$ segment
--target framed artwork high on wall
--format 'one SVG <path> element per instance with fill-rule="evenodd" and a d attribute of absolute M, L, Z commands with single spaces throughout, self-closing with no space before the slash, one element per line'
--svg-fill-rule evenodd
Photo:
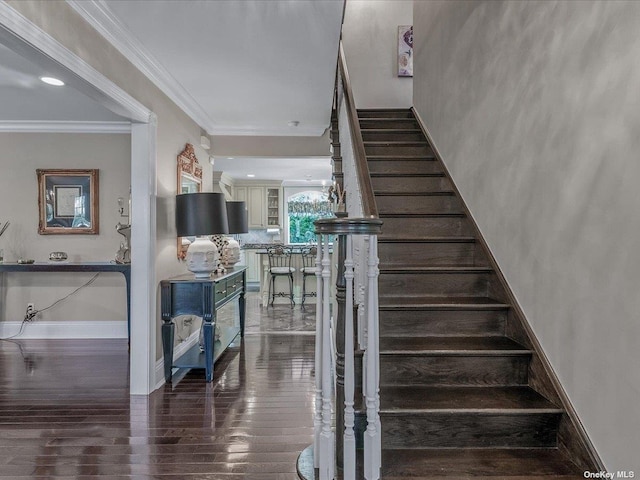
<path fill-rule="evenodd" d="M 413 25 L 402 25 L 398 27 L 398 76 L 403 77 L 413 77 Z"/>
<path fill-rule="evenodd" d="M 98 204 L 98 169 L 37 169 L 38 187 L 39 222 L 38 234 L 99 234 Z"/>

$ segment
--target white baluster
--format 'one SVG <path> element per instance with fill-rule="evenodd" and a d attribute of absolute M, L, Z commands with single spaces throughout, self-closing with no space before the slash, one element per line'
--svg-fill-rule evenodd
<path fill-rule="evenodd" d="M 331 376 L 330 323 L 330 276 L 331 278 L 329 247 L 329 236 L 326 235 L 322 244 L 323 253 L 322 258 L 322 278 L 323 282 L 322 293 L 322 307 L 323 311 L 322 322 L 322 427 L 319 442 L 319 474 L 320 480 L 334 480 L 335 448 L 335 435 L 331 427 L 331 403 L 333 382 Z"/>
<path fill-rule="evenodd" d="M 315 273 L 316 279 L 316 323 L 315 346 L 315 403 L 314 426 L 314 441 L 313 445 L 314 457 L 314 468 L 319 468 L 320 450 L 320 437 L 322 426 L 322 374 L 323 370 L 322 359 L 322 351 L 323 339 L 322 334 L 323 302 L 323 296 L 322 265 L 322 235 L 318 235 L 318 244 L 315 265 L 316 269 Z"/>
<path fill-rule="evenodd" d="M 375 235 L 369 235 L 368 275 L 367 316 L 367 349 L 365 353 L 366 369 L 364 382 L 365 386 L 367 426 L 364 436 L 364 475 L 366 480 L 380 480 L 381 460 L 381 436 L 379 414 L 379 379 L 378 328 L 377 324 L 378 316 L 378 272 L 377 239 Z"/>
<path fill-rule="evenodd" d="M 354 276 L 352 252 L 352 235 L 346 235 L 346 256 L 344 264 L 345 268 L 346 292 L 344 330 L 345 328 L 344 373 L 344 425 L 345 423 L 343 450 L 343 470 L 344 480 L 355 480 L 356 462 L 356 443 L 354 431 L 355 420 L 354 405 L 355 382 L 354 359 L 354 351 L 353 290 Z"/>

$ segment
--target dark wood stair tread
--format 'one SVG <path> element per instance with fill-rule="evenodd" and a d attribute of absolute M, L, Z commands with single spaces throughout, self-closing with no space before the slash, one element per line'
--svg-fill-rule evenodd
<path fill-rule="evenodd" d="M 455 196 L 455 192 L 451 191 L 407 191 L 409 192 L 401 191 L 390 191 L 374 190 L 374 196 L 405 196 L 409 197 L 416 196 Z"/>
<path fill-rule="evenodd" d="M 386 480 L 397 480 L 404 479 L 423 480 L 441 478 L 452 478 L 469 480 L 476 477 L 486 477 L 504 480 L 563 479 L 571 480 L 584 479 L 583 472 L 556 448 L 466 448 L 444 449 L 440 448 L 426 449 L 384 449 L 383 439 L 382 477 Z"/>
<path fill-rule="evenodd" d="M 367 160 L 372 161 L 392 161 L 396 160 L 407 161 L 436 161 L 435 157 L 431 155 L 422 155 L 418 154 L 412 155 L 391 155 L 388 154 L 384 155 L 366 155 Z"/>
<path fill-rule="evenodd" d="M 417 177 L 434 178 L 438 178 L 445 177 L 444 172 L 430 173 L 412 173 L 395 172 L 391 173 L 370 173 L 371 178 L 413 178 Z"/>
<path fill-rule="evenodd" d="M 392 337 L 381 337 L 379 342 L 381 355 L 400 354 L 446 354 L 479 355 L 500 353 L 505 354 L 530 354 L 531 352 L 516 342 L 504 336 L 456 336 L 400 337 L 394 336 Z"/>
<path fill-rule="evenodd" d="M 419 128 L 408 128 L 361 128 L 361 133 L 423 133 Z M 389 118 L 385 118 L 385 120 L 389 120 Z M 368 117 L 367 120 L 371 120 Z"/>
<path fill-rule="evenodd" d="M 378 217 L 382 219 L 387 218 L 463 218 L 467 215 L 463 213 L 380 213 Z"/>
<path fill-rule="evenodd" d="M 380 292 L 380 309 L 417 309 L 421 310 L 425 309 L 450 310 L 502 310 L 509 309 L 510 305 L 498 301 L 487 297 L 461 296 L 452 297 L 432 296 L 421 295 L 419 296 L 400 296 L 396 295 L 385 297 L 384 292 Z"/>
<path fill-rule="evenodd" d="M 418 237 L 414 236 L 410 237 L 406 236 L 390 236 L 379 237 L 378 243 L 475 243 L 475 237 L 469 236 L 453 236 L 431 237 Z"/>
<path fill-rule="evenodd" d="M 404 273 L 410 273 L 414 274 L 419 273 L 423 273 L 427 274 L 434 273 L 450 273 L 454 274 L 463 273 L 471 273 L 475 274 L 480 273 L 492 273 L 493 271 L 492 267 L 480 266 L 435 266 L 431 267 L 423 266 L 386 266 L 380 268 L 380 274 L 391 273 L 395 274 Z"/>
<path fill-rule="evenodd" d="M 528 386 L 458 386 L 452 387 L 414 386 L 381 386 L 380 390 L 381 408 L 381 413 L 388 414 L 411 411 L 424 412 L 433 410 L 438 411 L 454 411 L 461 410 L 479 412 L 490 412 L 506 410 L 511 412 L 518 411 L 559 413 L 563 411 Z"/>

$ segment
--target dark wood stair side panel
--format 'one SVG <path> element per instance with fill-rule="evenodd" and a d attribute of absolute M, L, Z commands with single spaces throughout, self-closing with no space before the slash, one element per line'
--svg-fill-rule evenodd
<path fill-rule="evenodd" d="M 379 313 L 380 329 L 380 336 L 406 335 L 421 336 L 443 335 L 482 336 L 503 335 L 505 330 L 506 316 L 506 311 L 462 311 L 440 310 L 426 311 L 419 310 L 407 311 L 382 308 Z"/>
<path fill-rule="evenodd" d="M 555 447 L 560 413 L 519 413 L 515 414 L 503 413 L 440 413 L 430 412 L 426 414 L 381 414 L 383 444 L 384 448 L 475 447 Z"/>
<path fill-rule="evenodd" d="M 381 355 L 380 364 L 380 385 L 430 385 L 434 386 L 461 385 L 481 386 L 486 385 L 527 385 L 527 373 L 528 355 L 456 355 Z"/>
<path fill-rule="evenodd" d="M 439 266 L 471 266 L 475 265 L 477 246 L 472 242 L 457 242 L 453 240 L 449 242 L 421 242 L 397 241 L 389 242 L 379 241 L 378 254 L 381 267 L 392 265 Z"/>
<path fill-rule="evenodd" d="M 436 296 L 486 296 L 490 279 L 490 273 L 469 271 L 465 272 L 430 272 L 426 273 L 422 272 L 409 273 L 381 270 L 379 277 L 379 291 L 381 297 L 388 295 L 399 296 L 408 296 L 426 294 Z"/>
<path fill-rule="evenodd" d="M 422 196 L 399 195 L 389 196 L 376 195 L 376 203 L 381 214 L 404 213 L 421 213 L 425 214 L 442 213 L 461 213 L 462 211 L 459 200 L 454 196 L 441 196 L 437 195 L 431 196 L 426 195 Z"/>
<path fill-rule="evenodd" d="M 370 173 L 375 174 L 397 173 L 410 174 L 416 174 L 441 173 L 443 170 L 440 164 L 427 156 L 402 157 L 384 156 L 368 156 L 367 157 Z"/>
<path fill-rule="evenodd" d="M 414 119 L 411 109 L 358 109 L 357 113 L 359 119 L 368 118 L 403 118 Z"/>
<path fill-rule="evenodd" d="M 382 453 L 382 477 L 386 480 L 404 480 L 409 479 L 424 480 L 438 478 L 449 478 L 459 480 L 480 477 L 485 477 L 504 480 L 529 480 L 546 478 L 550 480 L 560 479 L 573 480 L 584 479 L 583 470 L 575 465 L 556 448 L 473 449 L 385 449 Z"/>
<path fill-rule="evenodd" d="M 380 217 L 383 220 L 382 231 L 378 238 L 381 239 L 400 236 L 407 238 L 418 238 L 430 236 L 471 236 L 470 228 L 467 220 L 463 215 L 455 214 L 449 216 L 436 214 L 431 216 L 405 215 L 381 214 Z"/>
<path fill-rule="evenodd" d="M 374 193 L 385 192 L 410 192 L 439 191 L 451 191 L 449 180 L 441 176 L 420 176 L 408 175 L 406 176 L 372 176 L 371 182 Z"/>

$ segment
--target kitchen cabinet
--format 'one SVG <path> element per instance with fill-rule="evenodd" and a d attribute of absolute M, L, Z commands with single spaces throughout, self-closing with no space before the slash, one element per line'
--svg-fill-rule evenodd
<path fill-rule="evenodd" d="M 251 184 L 234 186 L 234 199 L 247 202 L 249 228 L 254 229 L 280 228 L 282 224 L 281 199 L 281 189 L 279 185 Z"/>
<path fill-rule="evenodd" d="M 248 210 L 248 216 L 249 228 L 266 228 L 267 224 L 266 219 L 266 195 L 264 187 L 248 187 L 248 198 L 247 202 Z"/>
<path fill-rule="evenodd" d="M 244 249 L 245 260 L 245 264 L 247 268 L 247 276 L 246 278 L 248 283 L 259 283 L 261 279 L 260 278 L 260 255 L 255 252 L 257 251 L 250 249 Z"/>

